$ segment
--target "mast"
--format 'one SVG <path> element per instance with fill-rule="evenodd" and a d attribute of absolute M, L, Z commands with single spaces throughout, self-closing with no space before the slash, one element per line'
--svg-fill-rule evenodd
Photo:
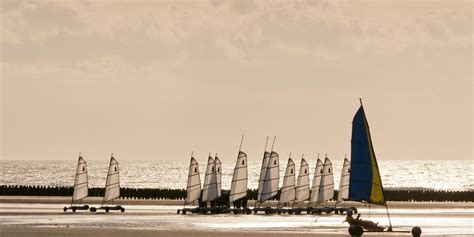
<path fill-rule="evenodd" d="M 385 197 L 385 193 L 380 175 L 380 171 L 373 147 L 370 131 L 366 115 L 363 106 L 362 99 L 359 99 L 360 103 L 360 107 L 353 118 L 352 125 L 351 155 L 352 157 L 351 162 L 349 188 L 349 200 L 358 201 L 365 201 L 372 204 L 384 205 L 385 206 L 390 225 L 387 231 L 392 231 L 392 226 L 387 204 Z"/>

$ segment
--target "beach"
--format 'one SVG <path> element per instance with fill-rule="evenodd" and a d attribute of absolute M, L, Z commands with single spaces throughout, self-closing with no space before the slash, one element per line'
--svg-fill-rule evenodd
<path fill-rule="evenodd" d="M 0 196 L 0 233 L 2 237 L 17 236 L 112 236 L 117 237 L 128 236 L 237 236 L 347 236 L 348 224 L 343 223 L 345 216 L 332 214 L 312 215 L 303 214 L 299 215 L 267 215 L 263 214 L 239 215 L 230 214 L 208 215 L 189 214 L 185 215 L 177 215 L 176 210 L 183 207 L 181 200 L 116 200 L 114 204 L 119 204 L 127 208 L 124 213 L 113 211 L 109 213 L 102 212 L 92 213 L 88 211 L 63 212 L 62 208 L 69 205 L 70 197 L 50 197 Z M 471 201 L 466 203 L 400 202 L 388 202 L 394 230 L 406 232 L 382 233 L 365 233 L 368 235 L 411 236 L 409 232 L 413 226 L 420 226 L 423 231 L 423 236 L 471 236 L 474 232 L 474 205 Z M 378 222 L 384 226 L 388 224 L 384 207 L 372 205 L 369 207 L 359 203 L 345 203 L 341 206 L 356 206 L 363 217 Z M 87 198 L 84 203 L 95 207 L 99 206 L 100 198 Z"/>

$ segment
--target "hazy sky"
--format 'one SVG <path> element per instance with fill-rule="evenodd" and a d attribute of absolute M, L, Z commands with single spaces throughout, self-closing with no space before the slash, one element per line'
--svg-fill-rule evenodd
<path fill-rule="evenodd" d="M 473 150 L 472 99 L 473 6 L 471 1 L 350 1 L 260 1 L 242 0 L 180 1 L 35 1 L 1 0 L 1 159 L 13 160 L 23 159 L 75 160 L 80 150 L 88 160 L 108 159 L 110 152 L 114 152 L 119 160 L 188 160 L 192 150 L 198 160 L 205 163 L 208 152 L 219 153 L 224 162 L 233 162 L 236 157 L 241 134 L 245 134 L 244 149 L 252 160 L 261 160 L 266 136 L 277 136 L 276 149 L 285 160 L 290 150 L 296 158 L 305 152 L 307 159 L 314 159 L 317 153 L 328 153 L 334 160 L 342 160 L 345 153 L 350 153 L 351 120 L 359 105 L 358 97 L 363 98 L 378 159 L 472 159 Z"/>

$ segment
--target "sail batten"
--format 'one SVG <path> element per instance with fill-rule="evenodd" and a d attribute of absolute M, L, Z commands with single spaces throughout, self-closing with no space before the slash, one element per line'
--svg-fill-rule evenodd
<path fill-rule="evenodd" d="M 247 156 L 245 152 L 239 151 L 238 157 L 236 163 L 232 180 L 230 193 L 229 197 L 229 201 L 232 202 L 242 199 L 247 197 L 248 176 L 247 163 Z"/>

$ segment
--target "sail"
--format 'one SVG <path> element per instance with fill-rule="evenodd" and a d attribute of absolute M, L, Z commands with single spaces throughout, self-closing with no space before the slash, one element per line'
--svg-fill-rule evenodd
<path fill-rule="evenodd" d="M 119 170 L 118 163 L 113 156 L 111 157 L 107 176 L 105 190 L 105 194 L 103 200 L 104 203 L 108 201 L 112 200 L 120 196 L 119 174 Z"/>
<path fill-rule="evenodd" d="M 217 191 L 217 196 L 219 197 L 221 196 L 221 192 L 222 176 L 222 171 L 221 162 L 217 156 L 216 154 L 215 159 L 215 167 L 216 173 Z"/>
<path fill-rule="evenodd" d="M 87 197 L 88 195 L 88 182 L 87 165 L 85 160 L 80 156 L 78 160 L 78 162 L 76 172 L 72 202 L 78 201 Z"/>
<path fill-rule="evenodd" d="M 186 204 L 191 203 L 199 199 L 199 198 L 201 194 L 201 185 L 199 173 L 199 166 L 197 161 L 192 157 L 190 163 L 186 191 L 187 189 Z"/>
<path fill-rule="evenodd" d="M 208 161 L 203 187 L 202 200 L 203 202 L 210 201 L 208 202 L 215 200 L 217 197 L 217 183 L 215 167 L 215 163 L 213 158 L 209 156 Z"/>
<path fill-rule="evenodd" d="M 258 190 L 258 195 L 257 200 L 260 201 L 262 200 L 261 195 L 262 197 L 262 192 L 267 168 L 270 157 L 270 153 L 266 151 L 265 150 L 264 155 L 262 162 L 261 170 L 259 179 Z"/>
<path fill-rule="evenodd" d="M 231 186 L 230 194 L 229 199 L 230 203 L 241 199 L 247 197 L 248 178 L 247 161 L 247 156 L 245 152 L 240 151 L 238 155 L 238 156 L 234 170 Z"/>
<path fill-rule="evenodd" d="M 267 200 L 276 196 L 278 192 L 279 178 L 279 157 L 278 153 L 272 151 L 270 155 L 270 158 L 267 167 L 265 177 L 263 184 L 261 199 L 260 201 L 262 202 Z"/>
<path fill-rule="evenodd" d="M 331 161 L 326 157 L 325 160 L 323 167 L 323 171 L 321 179 L 321 182 L 318 195 L 318 202 L 322 202 L 327 201 L 333 198 L 334 196 L 334 181 L 332 165 Z"/>
<path fill-rule="evenodd" d="M 354 116 L 352 124 L 351 155 L 350 177 L 349 188 L 349 195 L 348 200 L 357 201 L 363 201 L 374 204 L 384 205 L 385 203 L 383 189 L 378 166 L 372 142 L 367 119 L 362 104 L 361 106 Z"/>
<path fill-rule="evenodd" d="M 339 202 L 343 201 L 347 199 L 349 194 L 349 181 L 350 165 L 350 161 L 346 158 L 345 157 L 341 173 L 341 176 L 339 188 L 337 201 Z"/>
<path fill-rule="evenodd" d="M 279 202 L 281 205 L 290 204 L 294 201 L 295 197 L 295 164 L 291 158 L 289 158 L 288 161 L 286 169 L 284 178 L 283 179 L 283 183 L 280 194 L 280 198 Z"/>
<path fill-rule="evenodd" d="M 315 171 L 312 182 L 311 193 L 311 198 L 310 202 L 312 203 L 316 203 L 318 202 L 319 190 L 321 182 L 321 180 L 323 172 L 323 163 L 318 157 L 316 167 L 315 166 Z"/>
<path fill-rule="evenodd" d="M 307 200 L 310 198 L 309 177 L 309 166 L 305 159 L 303 157 L 301 161 L 301 162 L 298 176 L 296 189 L 296 193 L 295 198 L 296 196 L 296 202 L 302 202 Z"/>

